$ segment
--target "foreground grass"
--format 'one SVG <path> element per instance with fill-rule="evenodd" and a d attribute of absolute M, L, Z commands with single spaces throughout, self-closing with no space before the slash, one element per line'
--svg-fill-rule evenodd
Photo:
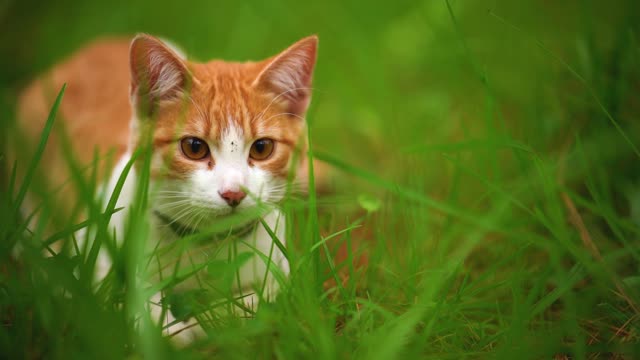
<path fill-rule="evenodd" d="M 293 221 L 288 231 L 293 272 L 277 302 L 262 306 L 250 321 L 209 311 L 220 303 L 208 303 L 200 319 L 210 336 L 180 350 L 148 319 L 146 307 L 150 291 L 139 282 L 151 254 L 145 250 L 145 191 L 140 192 L 123 247 L 112 249 L 117 269 L 98 288 L 91 282 L 96 252 L 85 248 L 83 257 L 70 256 L 75 225 L 61 220 L 55 240 L 39 225 L 26 231 L 19 210 L 26 189 L 39 190 L 37 170 L 30 182 L 16 183 L 8 170 L 0 200 L 0 353 L 9 358 L 55 357 L 102 358 L 142 357 L 293 358 L 545 358 L 640 357 L 639 350 L 639 163 L 640 129 L 637 124 L 640 59 L 637 38 L 637 5 L 631 2 L 605 7 L 592 4 L 544 10 L 564 19 L 558 23 L 520 15 L 537 7 L 524 2 L 518 12 L 503 4 L 490 9 L 445 2 L 415 5 L 409 10 L 373 8 L 353 25 L 350 7 L 332 1 L 320 8 L 307 9 L 284 3 L 273 8 L 248 7 L 232 11 L 241 19 L 254 19 L 253 33 L 234 32 L 235 41 L 255 44 L 265 22 L 256 13 L 321 14 L 305 28 L 294 18 L 290 27 L 320 32 L 322 41 L 314 107 L 309 115 L 315 157 L 336 169 L 336 188 L 330 195 L 288 199 L 282 206 Z M 83 192 L 82 206 L 91 209 L 84 225 L 95 229 L 95 243 L 111 244 L 107 221 L 113 211 L 91 200 L 96 184 L 78 175 L 74 181 Z M 204 58 L 213 53 L 178 30 L 168 31 Z M 250 50 L 229 46 L 215 56 L 240 57 Z M 43 195 L 42 219 L 55 215 L 55 207 Z M 66 250 L 50 257 L 42 246 L 54 241 Z M 579 7 L 583 25 L 566 15 Z M 38 157 L 17 164 L 29 170 Z M 96 5 L 82 10 L 90 13 L 103 11 Z M 344 69 L 358 69 L 345 78 Z M 116 19 L 105 26 L 118 29 Z M 16 257 L 15 244 L 23 250 Z"/>

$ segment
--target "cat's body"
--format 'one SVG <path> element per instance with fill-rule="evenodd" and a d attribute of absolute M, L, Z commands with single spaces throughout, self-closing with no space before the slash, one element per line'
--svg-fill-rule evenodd
<path fill-rule="evenodd" d="M 58 115 L 60 127 L 67 134 L 76 158 L 84 165 L 90 164 L 96 150 L 100 159 L 111 153 L 114 169 L 101 165 L 98 174 L 103 177 L 102 197 L 109 197 L 132 153 L 149 139 L 152 151 L 149 213 L 151 246 L 158 242 L 172 243 L 189 233 L 209 228 L 232 215 L 250 212 L 266 204 L 269 211 L 261 218 L 284 244 L 285 220 L 276 205 L 284 196 L 290 170 L 300 165 L 294 163 L 294 151 L 304 151 L 304 117 L 310 98 L 310 85 L 316 55 L 317 37 L 306 37 L 278 55 L 260 62 L 234 63 L 215 61 L 203 64 L 188 61 L 175 49 L 150 36 L 140 35 L 131 42 L 120 40 L 101 41 L 81 50 L 28 88 L 21 97 L 19 115 L 21 127 L 33 141 L 38 138 L 54 95 L 65 82 L 68 87 Z M 258 252 L 267 255 L 283 275 L 289 274 L 288 262 L 263 225 L 254 217 L 227 230 L 211 236 L 210 241 L 200 241 L 205 246 L 187 251 L 182 257 L 202 262 L 209 258 L 226 259 L 231 253 Z M 233 290 L 248 307 L 255 306 L 258 295 L 244 296 L 263 285 L 266 298 L 272 298 L 278 290 L 278 283 L 268 270 L 263 256 L 253 256 L 241 268 Z M 68 182 L 68 168 L 60 150 L 60 132 L 54 132 L 40 166 L 51 189 Z M 136 193 L 136 174 L 140 165 L 136 164 L 127 178 L 116 206 L 127 209 Z M 75 201 L 76 193 L 71 185 L 56 192 L 61 212 L 69 212 Z M 127 215 L 125 211 L 113 215 L 112 223 L 120 240 Z M 104 276 L 109 269 L 110 259 L 102 252 L 99 259 L 98 277 Z"/>

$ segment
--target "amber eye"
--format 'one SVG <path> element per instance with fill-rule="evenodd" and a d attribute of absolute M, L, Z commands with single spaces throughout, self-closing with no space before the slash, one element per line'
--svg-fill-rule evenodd
<path fill-rule="evenodd" d="M 181 140 L 181 148 L 185 156 L 193 160 L 200 160 L 204 158 L 209 154 L 209 150 L 208 146 L 205 141 L 194 137 L 186 137 Z"/>
<path fill-rule="evenodd" d="M 274 141 L 270 139 L 264 138 L 263 139 L 259 139 L 254 142 L 251 147 L 250 152 L 250 157 L 255 160 L 264 160 L 268 158 L 272 154 L 274 147 Z"/>

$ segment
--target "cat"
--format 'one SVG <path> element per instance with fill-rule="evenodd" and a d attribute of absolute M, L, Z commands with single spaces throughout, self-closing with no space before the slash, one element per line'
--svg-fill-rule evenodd
<path fill-rule="evenodd" d="M 96 149 L 102 157 L 111 152 L 117 160 L 113 169 L 98 169 L 105 185 L 100 196 L 108 198 L 135 151 L 150 137 L 151 155 L 148 214 L 150 221 L 150 245 L 157 243 L 170 244 L 185 236 L 203 231 L 228 218 L 266 208 L 261 218 L 250 217 L 242 223 L 212 234 L 205 243 L 211 248 L 198 248 L 181 255 L 190 261 L 205 262 L 209 257 L 228 259 L 228 254 L 261 253 L 270 257 L 271 264 L 261 256 L 252 256 L 240 267 L 232 289 L 241 309 L 255 309 L 260 298 L 273 299 L 278 292 L 279 283 L 274 274 L 289 275 L 289 264 L 281 249 L 268 232 L 273 232 L 282 244 L 286 244 L 284 215 L 276 206 L 285 196 L 291 169 L 304 166 L 306 144 L 305 117 L 311 98 L 311 88 L 318 41 L 317 35 L 303 38 L 275 56 L 256 62 L 228 62 L 216 60 L 205 63 L 191 62 L 176 47 L 151 35 L 139 34 L 131 41 L 113 39 L 97 41 L 84 48 L 27 87 L 20 98 L 18 109 L 19 125 L 32 141 L 38 138 L 51 103 L 52 93 L 66 83 L 67 88 L 57 117 L 70 141 L 75 156 L 81 164 L 90 164 Z M 51 184 L 63 184 L 69 176 L 64 159 L 59 149 L 61 134 L 53 132 L 40 166 Z M 133 199 L 139 168 L 137 162 L 127 177 L 116 207 L 126 208 L 112 217 L 117 239 L 122 239 L 126 212 Z M 77 195 L 70 186 L 54 193 L 62 211 L 72 207 Z M 98 257 L 97 278 L 103 278 L 109 271 L 112 261 L 103 250 Z M 176 323 L 169 311 L 162 324 Z M 265 278 L 264 295 L 254 291 Z M 267 270 L 267 263 L 277 267 L 277 272 Z M 169 327 L 169 332 L 180 332 L 182 328 Z"/>

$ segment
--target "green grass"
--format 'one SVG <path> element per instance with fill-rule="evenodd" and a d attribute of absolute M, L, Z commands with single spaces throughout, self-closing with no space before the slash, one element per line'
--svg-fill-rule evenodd
<path fill-rule="evenodd" d="M 335 170 L 333 192 L 288 199 L 282 206 L 291 220 L 287 253 L 294 270 L 276 302 L 262 306 L 250 321 L 225 315 L 211 308 L 228 306 L 224 301 L 202 303 L 181 299 L 184 311 L 205 311 L 199 317 L 210 336 L 185 348 L 178 348 L 150 321 L 145 301 L 153 293 L 139 280 L 151 258 L 145 244 L 146 192 L 141 189 L 134 205 L 123 246 L 118 249 L 107 227 L 115 208 L 114 200 L 105 210 L 91 196 L 96 188 L 92 173 L 81 169 L 66 151 L 88 220 L 80 224 L 58 221 L 54 235 L 46 232 L 43 219 L 25 231 L 26 214 L 18 214 L 26 189 L 42 194 L 42 176 L 35 168 L 39 155 L 16 163 L 29 181 L 19 183 L 3 149 L 0 194 L 0 358 L 381 358 L 594 358 L 640 358 L 640 39 L 640 6 L 633 0 L 612 2 L 568 1 L 561 4 L 536 1 L 400 1 L 382 6 L 361 0 L 313 2 L 278 1 L 242 5 L 196 1 L 189 5 L 161 0 L 149 4 L 115 1 L 104 4 L 69 0 L 54 4 L 9 1 L 0 7 L 2 90 L 0 133 L 5 144 L 12 133 L 17 92 L 27 81 L 94 37 L 143 31 L 170 38 L 197 58 L 254 59 L 271 55 L 306 34 L 319 33 L 320 45 L 313 103 L 308 116 L 313 156 Z M 113 273 L 98 287 L 91 283 L 99 243 L 116 259 Z M 71 256 L 75 230 L 90 226 L 95 246 L 82 249 L 83 257 Z M 169 288 L 190 271 L 190 264 L 183 264 L 159 285 Z M 41 219 L 56 218 L 56 207 L 44 193 Z M 44 249 L 55 241 L 66 250 L 52 257 Z M 365 268 L 354 265 L 364 254 L 369 262 Z M 173 246 L 180 247 L 198 239 L 188 238 Z M 194 300 L 208 296 L 193 291 Z M 169 249 L 154 248 L 156 255 Z"/>

